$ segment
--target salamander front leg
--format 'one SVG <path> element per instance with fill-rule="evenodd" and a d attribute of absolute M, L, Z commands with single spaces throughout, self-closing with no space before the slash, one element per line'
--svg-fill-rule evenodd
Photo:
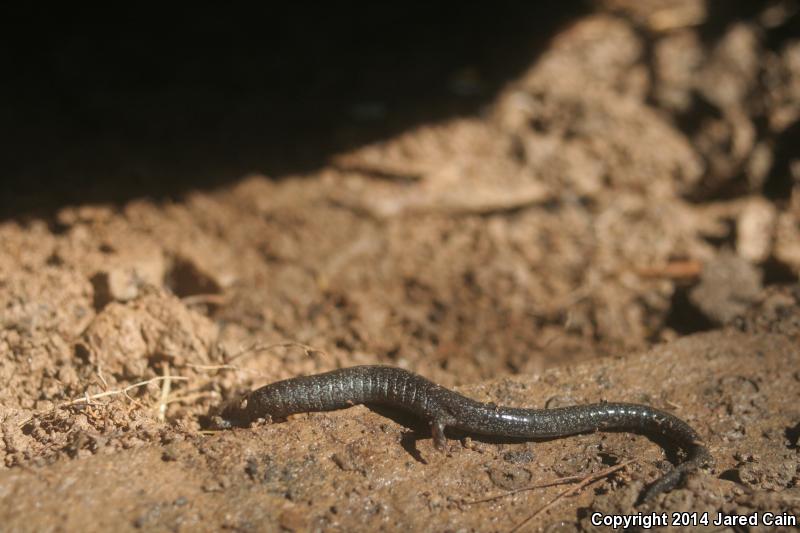
<path fill-rule="evenodd" d="M 435 448 L 442 452 L 447 452 L 447 439 L 445 435 L 445 422 L 440 419 L 435 419 L 430 422 L 430 425 Z"/>

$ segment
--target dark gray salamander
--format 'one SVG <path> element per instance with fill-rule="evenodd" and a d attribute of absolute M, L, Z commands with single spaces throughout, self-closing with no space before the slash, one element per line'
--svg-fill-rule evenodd
<path fill-rule="evenodd" d="M 435 447 L 446 449 L 445 428 L 453 428 L 470 433 L 508 437 L 535 438 L 553 438 L 601 430 L 624 430 L 665 437 L 687 452 L 686 460 L 647 488 L 639 500 L 645 501 L 662 492 L 669 491 L 679 484 L 685 474 L 713 461 L 697 432 L 684 421 L 670 414 L 648 406 L 628 403 L 601 403 L 550 409 L 531 409 L 502 407 L 489 403 L 481 403 L 438 385 L 412 372 L 388 366 L 356 366 L 319 374 L 289 379 L 270 384 L 247 394 L 240 403 L 227 407 L 221 418 L 231 424 L 243 425 L 259 419 L 279 419 L 295 413 L 335 410 L 358 404 L 382 404 L 407 410 L 427 420 L 431 426 Z"/>

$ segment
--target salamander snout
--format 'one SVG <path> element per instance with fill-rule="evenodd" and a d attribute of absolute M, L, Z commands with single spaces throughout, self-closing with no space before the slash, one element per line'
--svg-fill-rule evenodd
<path fill-rule="evenodd" d="M 247 427 L 253 419 L 248 408 L 250 401 L 250 392 L 229 402 L 222 407 L 220 413 L 216 416 L 212 417 L 213 425 L 221 429 L 225 429 L 233 427 Z"/>

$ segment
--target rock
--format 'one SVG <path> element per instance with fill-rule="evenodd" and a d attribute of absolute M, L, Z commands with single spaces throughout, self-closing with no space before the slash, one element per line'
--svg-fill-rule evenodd
<path fill-rule="evenodd" d="M 717 324 L 724 324 L 743 314 L 748 308 L 759 296 L 761 289 L 761 274 L 759 270 L 741 257 L 728 253 L 723 253 L 705 265 L 700 282 L 690 293 L 690 300 L 708 319 Z"/>

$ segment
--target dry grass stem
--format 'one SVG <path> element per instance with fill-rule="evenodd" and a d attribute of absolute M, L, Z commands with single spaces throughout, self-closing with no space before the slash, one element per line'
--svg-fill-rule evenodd
<path fill-rule="evenodd" d="M 520 530 L 528 524 L 536 517 L 555 505 L 560 500 L 568 496 L 574 495 L 589 485 L 615 472 L 624 468 L 636 460 L 628 460 L 593 474 L 588 475 L 575 485 L 568 488 L 560 493 L 549 502 L 537 510 L 511 529 L 508 533 L 514 533 Z"/>

